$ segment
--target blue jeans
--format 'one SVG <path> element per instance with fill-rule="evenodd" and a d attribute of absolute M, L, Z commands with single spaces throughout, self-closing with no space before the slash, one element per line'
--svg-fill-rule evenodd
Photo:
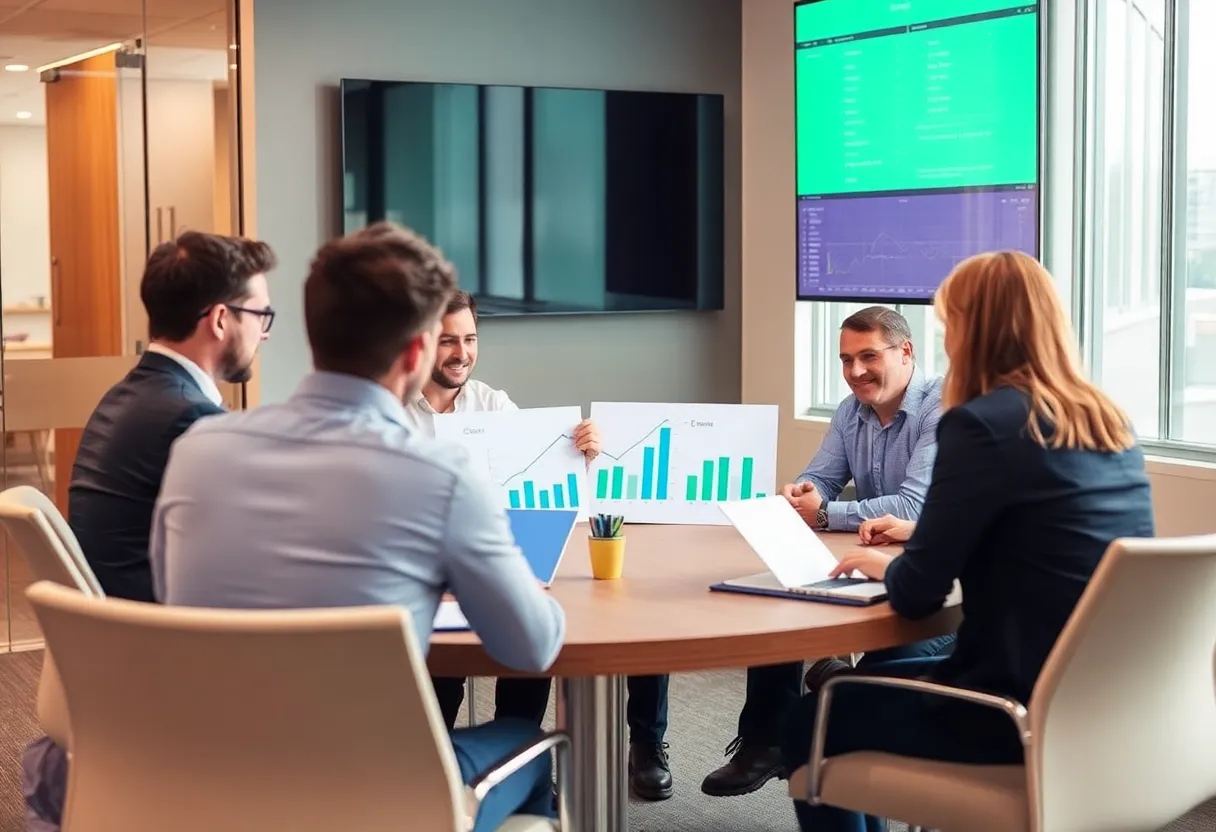
<path fill-rule="evenodd" d="M 529 763 L 490 791 L 479 810 L 472 832 L 491 832 L 502 826 L 510 815 L 523 814 L 553 817 L 551 766 L 551 755 L 544 754 Z M 468 784 L 502 758 L 540 736 L 541 731 L 535 724 L 523 719 L 504 718 L 470 728 L 456 729 L 449 733 L 463 782 Z"/>
<path fill-rule="evenodd" d="M 803 669 L 801 662 L 748 668 L 745 703 L 739 717 L 738 734 L 747 745 L 774 747 L 780 745 L 785 714 L 794 707 L 801 695 L 803 684 Z M 866 653 L 858 664 L 858 669 L 867 670 L 890 661 L 948 655 L 955 642 L 955 634 L 949 634 L 909 644 Z"/>
<path fill-rule="evenodd" d="M 1004 712 L 965 702 L 898 689 L 842 685 L 834 689 L 825 746 L 826 756 L 869 750 L 925 759 L 974 764 L 1020 764 L 1023 760 L 1022 747 L 1014 724 Z M 802 832 L 886 832 L 885 819 L 828 806 L 814 806 L 796 799 L 794 806 Z M 784 762 L 789 772 L 808 764 L 819 694 L 810 692 L 791 711 L 787 720 L 783 750 Z M 868 666 L 869 674 L 915 679 L 930 673 L 942 657 L 905 659 Z"/>

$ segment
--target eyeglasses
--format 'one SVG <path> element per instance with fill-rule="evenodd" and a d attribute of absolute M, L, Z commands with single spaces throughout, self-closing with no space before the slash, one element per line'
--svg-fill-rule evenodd
<path fill-rule="evenodd" d="M 257 309 L 245 307 L 233 304 L 224 304 L 222 305 L 234 312 L 255 315 L 261 317 L 261 332 L 264 334 L 269 332 L 272 327 L 276 312 L 271 308 Z M 199 320 L 206 317 L 210 312 L 210 308 L 199 315 Z"/>
<path fill-rule="evenodd" d="M 891 350 L 896 349 L 899 345 L 890 345 L 878 350 L 866 350 L 854 356 L 848 355 L 842 355 L 841 358 L 842 365 L 846 368 L 852 366 L 855 362 L 867 367 L 875 366 L 882 360 L 882 353 Z"/>
<path fill-rule="evenodd" d="M 262 325 L 261 329 L 264 334 L 269 332 L 273 324 L 276 312 L 271 308 L 257 309 L 244 307 L 232 304 L 225 304 L 226 307 L 235 312 L 241 312 L 255 315 L 260 317 Z"/>

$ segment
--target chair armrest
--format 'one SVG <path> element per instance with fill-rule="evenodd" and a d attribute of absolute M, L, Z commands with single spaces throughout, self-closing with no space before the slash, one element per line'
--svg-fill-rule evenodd
<path fill-rule="evenodd" d="M 492 765 L 469 784 L 465 789 L 466 817 L 468 828 L 472 828 L 481 803 L 492 789 L 542 754 L 554 752 L 556 759 L 556 771 L 558 823 L 558 830 L 574 830 L 571 812 L 570 799 L 570 764 L 571 740 L 567 733 L 555 731 L 546 734 L 516 749 Z"/>
<path fill-rule="evenodd" d="M 847 674 L 831 677 L 821 689 L 817 706 L 808 771 L 806 801 L 814 806 L 819 804 L 827 725 L 832 697 L 836 686 L 848 684 L 858 684 L 902 689 L 961 700 L 1003 711 L 1011 718 L 1017 729 L 1024 748 L 1031 743 L 1031 735 L 1027 711 L 1024 705 L 1011 698 L 923 680 L 880 676 Z"/>

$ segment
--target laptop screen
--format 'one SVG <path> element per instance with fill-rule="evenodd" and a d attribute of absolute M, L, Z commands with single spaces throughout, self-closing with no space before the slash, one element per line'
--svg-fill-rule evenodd
<path fill-rule="evenodd" d="M 514 538 L 536 577 L 547 586 L 551 583 L 556 574 L 561 558 L 574 527 L 578 514 L 577 510 L 506 509 Z"/>

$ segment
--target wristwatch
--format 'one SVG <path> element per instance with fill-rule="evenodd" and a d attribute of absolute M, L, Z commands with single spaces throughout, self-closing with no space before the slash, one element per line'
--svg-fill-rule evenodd
<path fill-rule="evenodd" d="M 818 510 L 816 516 L 816 525 L 819 530 L 826 530 L 828 527 L 828 518 L 827 503 L 823 503 Z"/>

